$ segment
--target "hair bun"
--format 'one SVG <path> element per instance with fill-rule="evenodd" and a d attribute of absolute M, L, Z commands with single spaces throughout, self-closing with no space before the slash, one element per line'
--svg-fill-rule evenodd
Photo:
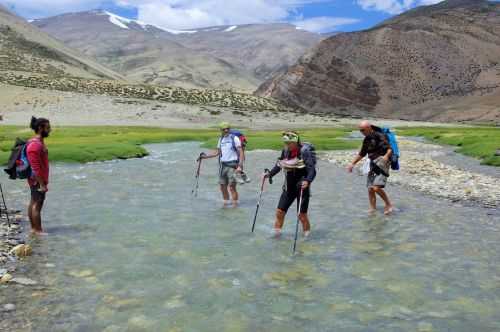
<path fill-rule="evenodd" d="M 38 119 L 34 116 L 32 116 L 30 124 L 30 128 L 34 130 L 36 130 L 36 126 L 37 122 Z"/>

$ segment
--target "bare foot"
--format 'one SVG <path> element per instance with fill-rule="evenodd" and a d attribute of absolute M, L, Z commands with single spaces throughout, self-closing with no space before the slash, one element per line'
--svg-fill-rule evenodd
<path fill-rule="evenodd" d="M 394 209 L 395 208 L 391 205 L 392 206 L 386 206 L 384 209 L 384 215 L 389 215 L 393 213 Z"/>
<path fill-rule="evenodd" d="M 368 211 L 368 215 L 374 215 L 376 213 L 376 209 L 370 208 Z"/>
<path fill-rule="evenodd" d="M 237 208 L 239 204 L 239 201 L 233 201 L 232 204 L 233 208 Z"/>
<path fill-rule="evenodd" d="M 31 233 L 31 235 L 39 237 L 47 236 L 50 235 L 46 232 L 37 230 L 33 230 L 29 233 Z"/>
<path fill-rule="evenodd" d="M 304 234 L 304 238 L 306 239 L 310 237 L 311 233 L 311 231 L 305 231 Z"/>
<path fill-rule="evenodd" d="M 274 238 L 278 238 L 280 237 L 282 232 L 281 233 L 281 229 L 274 228 L 272 231 L 272 237 Z"/>

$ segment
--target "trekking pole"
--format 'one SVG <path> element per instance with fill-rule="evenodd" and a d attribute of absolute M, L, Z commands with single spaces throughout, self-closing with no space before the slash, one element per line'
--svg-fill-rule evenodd
<path fill-rule="evenodd" d="M 195 181 L 191 194 L 192 196 L 197 197 L 198 193 L 199 184 L 199 180 L 201 168 L 202 159 L 203 153 L 200 153 L 200 154 L 197 160 L 198 163 L 197 168 L 195 174 Z"/>
<path fill-rule="evenodd" d="M 0 183 L 0 192 L 2 200 L 3 206 L 7 220 L 8 227 L 10 228 L 11 224 L 10 222 L 10 218 L 8 210 L 5 199 L 2 186 Z"/>
<path fill-rule="evenodd" d="M 294 242 L 293 247 L 293 253 L 295 254 L 299 228 L 300 216 L 303 198 L 303 193 L 304 189 L 302 188 L 301 187 L 300 193 L 300 197 L 298 202 L 297 215 L 297 220 L 295 234 Z"/>
<path fill-rule="evenodd" d="M 264 176 L 262 180 L 259 197 L 257 203 L 256 209 L 253 221 L 251 232 L 253 233 L 254 231 L 257 218 L 264 190 L 265 180 L 266 182 L 266 177 Z M 265 169 L 265 173 L 269 173 L 270 172 L 269 169 Z M 272 184 L 272 180 L 273 179 L 269 178 L 270 183 Z"/>

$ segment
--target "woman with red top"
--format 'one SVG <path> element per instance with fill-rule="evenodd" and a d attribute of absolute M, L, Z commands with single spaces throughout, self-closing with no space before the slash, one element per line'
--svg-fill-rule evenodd
<path fill-rule="evenodd" d="M 49 176 L 49 166 L 48 151 L 44 141 L 50 134 L 51 128 L 49 120 L 42 118 L 38 118 L 32 117 L 30 127 L 35 132 L 35 136 L 27 142 L 26 152 L 32 171 L 32 175 L 27 179 L 31 190 L 31 200 L 28 209 L 28 214 L 31 224 L 32 232 L 38 235 L 44 235 L 41 218 L 41 213 L 48 190 Z"/>
<path fill-rule="evenodd" d="M 302 201 L 301 205 L 298 209 L 299 218 L 302 224 L 305 238 L 310 235 L 310 223 L 308 215 L 308 211 L 310 198 L 310 187 L 316 176 L 316 160 L 312 145 L 306 143 L 302 144 L 298 133 L 290 131 L 283 133 L 284 148 L 279 159 L 277 164 L 269 172 L 264 174 L 264 177 L 271 178 L 275 176 L 282 170 L 285 172 L 285 181 L 282 194 L 276 212 L 276 218 L 273 231 L 274 237 L 280 237 L 286 214 L 289 209 L 295 201 Z"/>

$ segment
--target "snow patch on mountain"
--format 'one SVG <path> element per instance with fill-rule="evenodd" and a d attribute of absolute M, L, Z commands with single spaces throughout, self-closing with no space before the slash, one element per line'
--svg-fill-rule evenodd
<path fill-rule="evenodd" d="M 121 28 L 125 29 L 129 29 L 130 28 L 126 25 L 129 24 L 133 21 L 125 18 L 106 11 L 105 14 L 109 16 L 109 20 L 112 24 L 116 25 Z"/>
<path fill-rule="evenodd" d="M 196 30 L 179 30 L 163 28 L 158 28 L 161 29 L 172 34 L 176 34 L 174 35 L 181 34 L 193 34 L 199 32 Z"/>
<path fill-rule="evenodd" d="M 109 21 L 115 25 L 119 26 L 121 28 L 126 29 L 130 29 L 130 24 L 134 23 L 138 25 L 143 29 L 147 31 L 150 27 L 156 28 L 175 35 L 180 34 L 191 34 L 199 32 L 195 30 L 179 30 L 171 29 L 160 27 L 153 25 L 137 20 L 128 19 L 117 15 L 107 11 L 106 11 L 101 14 L 109 16 Z"/>
<path fill-rule="evenodd" d="M 232 26 L 224 30 L 225 32 L 229 32 L 233 31 L 239 27 L 237 26 Z"/>

